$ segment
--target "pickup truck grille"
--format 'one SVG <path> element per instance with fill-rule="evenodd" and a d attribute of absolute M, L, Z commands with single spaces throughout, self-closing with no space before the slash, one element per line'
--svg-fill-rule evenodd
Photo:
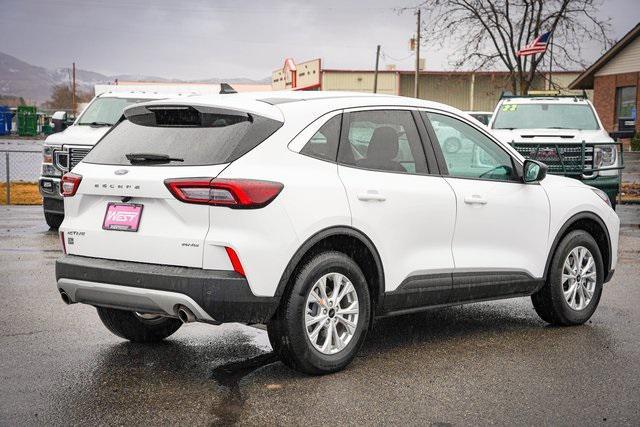
<path fill-rule="evenodd" d="M 90 150 L 90 148 L 85 148 L 71 147 L 67 150 L 69 150 L 69 170 L 73 169 L 86 155 Z"/>
<path fill-rule="evenodd" d="M 66 147 L 61 150 L 56 150 L 54 156 L 54 164 L 57 168 L 63 172 L 69 171 L 79 163 L 84 158 L 91 148 L 79 147 Z"/>
<path fill-rule="evenodd" d="M 511 145 L 524 157 L 543 162 L 549 167 L 548 172 L 552 174 L 565 175 L 591 175 L 594 171 L 594 147 L 590 145 L 562 143 L 554 144 L 514 143 Z"/>

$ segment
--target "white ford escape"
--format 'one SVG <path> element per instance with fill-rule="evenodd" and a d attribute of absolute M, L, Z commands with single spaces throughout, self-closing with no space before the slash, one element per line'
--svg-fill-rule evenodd
<path fill-rule="evenodd" d="M 352 361 L 375 317 L 408 313 L 431 307 L 530 295 L 536 312 L 547 322 L 563 325 L 583 324 L 597 308 L 604 283 L 611 279 L 616 263 L 619 221 L 605 194 L 576 180 L 547 175 L 544 164 L 524 159 L 471 117 L 440 104 L 399 97 L 336 93 L 240 94 L 151 102 L 128 108 L 124 117 L 63 180 L 66 216 L 60 231 L 66 254 L 56 264 L 57 285 L 65 302 L 92 304 L 109 331 L 132 341 L 158 341 L 174 333 L 184 321 L 266 323 L 272 346 L 286 364 L 314 375 L 339 370 Z M 453 153 L 443 150 L 441 134 L 458 133 L 465 141 L 464 148 Z"/>

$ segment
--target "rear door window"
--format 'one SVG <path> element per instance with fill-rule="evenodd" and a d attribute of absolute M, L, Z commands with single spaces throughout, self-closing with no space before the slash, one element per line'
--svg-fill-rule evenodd
<path fill-rule="evenodd" d="M 414 119 L 410 111 L 394 110 L 375 110 L 371 111 L 361 111 L 349 113 L 347 140 L 342 142 L 339 155 L 341 163 L 367 169 L 414 174 L 427 173 L 426 158 Z"/>
<path fill-rule="evenodd" d="M 148 154 L 166 157 L 173 160 L 139 163 L 145 165 L 193 166 L 221 164 L 232 162 L 242 156 L 265 140 L 284 124 L 279 121 L 256 115 L 236 111 L 208 108 L 197 109 L 190 107 L 171 108 L 166 107 L 151 111 L 142 107 L 135 107 L 137 114 L 127 114 L 127 118 L 114 127 L 85 157 L 84 162 L 99 164 L 122 165 L 132 165 L 127 155 L 137 155 Z"/>

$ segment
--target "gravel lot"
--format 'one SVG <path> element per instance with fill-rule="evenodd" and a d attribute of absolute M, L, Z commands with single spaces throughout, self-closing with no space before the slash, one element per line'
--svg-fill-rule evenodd
<path fill-rule="evenodd" d="M 272 356 L 265 330 L 233 324 L 216 327 L 188 324 L 164 343 L 156 346 L 131 344 L 113 336 L 101 324 L 93 308 L 77 304 L 67 307 L 60 300 L 54 281 L 54 260 L 60 255 L 57 234 L 46 230 L 39 207 L 0 207 L 0 288 L 3 295 L 0 313 L 0 425 L 65 424 L 321 424 L 541 424 L 552 425 L 640 424 L 640 206 L 620 206 L 619 213 L 623 222 L 618 267 L 613 281 L 606 285 L 599 309 L 587 325 L 570 328 L 549 327 L 536 317 L 528 298 L 475 304 L 377 321 L 359 357 L 343 372 L 325 377 L 309 377 L 293 372 Z"/>

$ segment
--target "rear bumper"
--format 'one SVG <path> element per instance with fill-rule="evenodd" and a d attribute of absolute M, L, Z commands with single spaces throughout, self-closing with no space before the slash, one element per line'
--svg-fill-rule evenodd
<path fill-rule="evenodd" d="M 59 290 L 66 292 L 72 302 L 79 302 L 91 305 L 109 307 L 142 312 L 163 314 L 168 316 L 177 317 L 177 306 L 184 305 L 191 309 L 197 320 L 212 323 L 239 322 L 244 323 L 264 323 L 272 317 L 278 305 L 278 299 L 274 297 L 256 297 L 251 291 L 246 279 L 234 271 L 210 270 L 110 260 L 69 255 L 65 255 L 56 262 L 56 278 Z"/>

